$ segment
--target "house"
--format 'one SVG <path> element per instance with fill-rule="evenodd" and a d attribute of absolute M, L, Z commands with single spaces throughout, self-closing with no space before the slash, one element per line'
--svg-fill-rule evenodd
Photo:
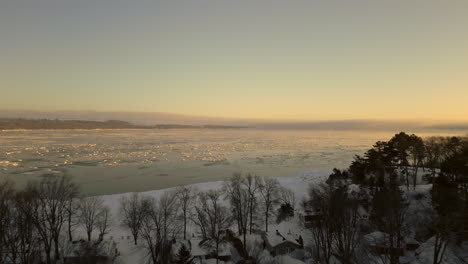
<path fill-rule="evenodd" d="M 212 259 L 212 258 L 216 259 L 216 246 L 215 241 L 208 239 L 203 240 L 199 239 L 192 239 L 190 240 L 184 240 L 173 243 L 172 250 L 171 248 L 173 254 L 177 254 L 178 251 L 183 244 L 188 248 L 192 256 L 194 261 L 199 264 L 206 263 L 208 259 Z M 230 243 L 226 242 L 222 242 L 219 244 L 218 257 L 219 259 L 225 261 L 229 261 L 232 257 L 231 250 L 232 247 Z"/>
<path fill-rule="evenodd" d="M 406 246 L 406 250 L 413 251 L 414 251 L 420 247 L 420 244 L 416 239 L 407 237 L 404 239 Z"/>
<path fill-rule="evenodd" d="M 276 231 L 263 232 L 262 237 L 264 241 L 264 247 L 268 249 L 273 256 L 282 255 L 288 254 L 294 252 L 292 251 L 303 249 L 303 244 L 301 235 L 296 237 L 288 233 L 288 234 L 283 235 L 276 230 Z"/>
<path fill-rule="evenodd" d="M 314 207 L 311 201 L 307 201 L 303 206 L 303 208 L 295 210 L 298 218 L 299 223 L 300 223 L 306 228 L 310 228 L 315 227 L 319 225 L 322 218 L 322 214 L 319 208 L 314 208 Z"/>
<path fill-rule="evenodd" d="M 405 250 L 405 248 L 400 246 L 401 247 L 390 247 L 389 242 L 388 244 L 389 236 L 389 235 L 385 233 L 378 231 L 376 231 L 371 233 L 364 236 L 364 241 L 369 247 L 374 254 L 379 255 L 393 255 L 404 256 Z"/>
<path fill-rule="evenodd" d="M 306 228 L 310 228 L 315 227 L 319 225 L 321 220 L 322 220 L 322 215 L 319 209 L 315 210 L 311 209 L 307 209 L 302 212 L 302 216 L 305 229 Z"/>
<path fill-rule="evenodd" d="M 119 255 L 115 242 L 111 240 L 105 241 L 90 241 L 80 240 L 78 241 L 73 241 L 70 246 L 64 254 L 64 264 L 109 264 L 113 263 L 114 259 Z"/>
<path fill-rule="evenodd" d="M 203 240 L 199 239 L 193 239 L 191 240 L 187 240 L 188 248 L 189 249 L 194 260 L 198 262 L 196 263 L 203 263 L 209 253 L 209 250 L 206 249 L 201 246 Z"/>

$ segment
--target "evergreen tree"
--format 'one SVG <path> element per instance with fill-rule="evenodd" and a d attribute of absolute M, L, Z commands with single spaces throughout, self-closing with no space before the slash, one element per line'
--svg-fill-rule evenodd
<path fill-rule="evenodd" d="M 192 264 L 193 262 L 193 258 L 189 250 L 185 245 L 186 244 L 182 244 L 182 245 L 179 250 L 179 251 L 176 256 L 175 259 L 174 263 L 179 264 Z"/>
<path fill-rule="evenodd" d="M 387 234 L 385 241 L 386 245 L 390 250 L 390 264 L 399 264 L 399 257 L 395 250 L 402 247 L 402 240 L 405 220 L 408 203 L 399 187 L 396 179 L 396 175 L 391 175 L 388 182 L 374 194 L 372 202 L 372 209 L 370 219 L 376 228 L 378 230 Z"/>

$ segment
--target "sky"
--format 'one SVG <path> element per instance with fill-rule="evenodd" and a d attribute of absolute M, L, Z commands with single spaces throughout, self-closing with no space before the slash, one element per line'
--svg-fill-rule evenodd
<path fill-rule="evenodd" d="M 60 111 L 145 112 L 157 112 L 210 117 L 297 120 L 397 119 L 468 120 L 468 1 L 464 0 L 251 0 L 164 0 L 133 1 L 122 0 L 0 0 L 0 110 Z"/>

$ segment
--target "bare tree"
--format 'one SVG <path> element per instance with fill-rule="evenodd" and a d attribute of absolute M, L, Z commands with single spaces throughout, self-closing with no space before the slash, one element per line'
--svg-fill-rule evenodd
<path fill-rule="evenodd" d="M 430 137 L 424 140 L 424 144 L 426 156 L 426 163 L 429 167 L 431 169 L 431 173 L 432 183 L 434 184 L 436 176 L 436 168 L 440 168 L 440 164 L 442 156 L 443 145 L 442 144 L 442 139 L 439 137 Z"/>
<path fill-rule="evenodd" d="M 390 264 L 399 264 L 399 257 L 396 253 L 396 250 L 401 247 L 402 239 L 402 235 L 404 231 L 404 226 L 408 207 L 408 203 L 401 190 L 400 189 L 396 179 L 396 175 L 391 175 L 388 183 L 374 194 L 372 205 L 372 211 L 370 219 L 377 229 L 388 234 L 386 237 L 386 244 L 390 251 Z"/>
<path fill-rule="evenodd" d="M 342 264 L 350 264 L 356 262 L 355 250 L 359 242 L 360 227 L 358 210 L 359 206 L 359 201 L 356 196 L 351 195 L 346 184 L 321 184 L 323 185 L 309 187 L 309 199 L 303 202 L 304 209 L 314 212 L 315 220 L 311 229 L 315 252 L 313 252 L 316 260 L 322 263 L 330 263 L 330 259 L 332 255 L 337 257 Z"/>
<path fill-rule="evenodd" d="M 78 210 L 79 200 L 77 199 L 78 193 L 78 187 L 69 197 L 66 207 L 67 228 L 68 234 L 68 238 L 70 242 L 73 241 L 73 232 L 75 229 L 79 224 L 79 220 L 77 214 Z"/>
<path fill-rule="evenodd" d="M 431 191 L 432 203 L 426 206 L 426 215 L 429 216 L 429 224 L 428 224 L 430 232 L 434 235 L 434 239 L 433 264 L 438 264 L 443 263 L 445 252 L 452 235 L 455 235 L 454 230 L 456 230 L 457 224 L 457 207 L 460 205 L 456 202 L 459 195 L 455 189 L 457 186 L 447 181 L 447 176 L 440 176 L 435 183 Z"/>
<path fill-rule="evenodd" d="M 198 195 L 196 201 L 194 205 L 195 212 L 194 213 L 190 218 L 193 223 L 200 228 L 200 230 L 202 234 L 203 239 L 207 239 L 208 237 L 208 231 L 207 233 L 208 225 L 208 220 L 203 210 L 202 205 L 200 201 L 200 195 Z"/>
<path fill-rule="evenodd" d="M 147 198 L 144 199 L 148 205 L 148 210 L 145 211 L 141 227 L 141 237 L 145 242 L 145 246 L 151 259 L 154 264 L 159 263 L 169 263 L 169 258 L 171 246 L 171 240 L 176 237 L 180 230 L 180 226 L 177 220 L 177 216 L 175 208 L 176 207 L 177 195 L 173 192 L 165 192 L 162 197 L 158 200 Z"/>
<path fill-rule="evenodd" d="M 7 246 L 4 238 L 1 234 L 5 233 L 7 228 L 10 221 L 9 214 L 9 209 L 11 204 L 11 200 L 14 195 L 15 190 L 14 189 L 14 184 L 11 180 L 7 180 L 0 183 L 0 260 L 4 258 L 2 249 Z"/>
<path fill-rule="evenodd" d="M 265 231 L 268 232 L 268 222 L 270 211 L 272 210 L 272 206 L 276 203 L 279 189 L 279 183 L 276 179 L 272 178 L 261 178 L 260 182 L 260 192 L 263 199 L 264 210 L 265 220 Z"/>
<path fill-rule="evenodd" d="M 0 263 L 22 263 L 26 264 L 33 263 L 39 250 L 40 238 L 37 234 L 33 220 L 33 215 L 36 196 L 31 193 L 23 191 L 15 193 L 12 182 L 5 182 L 0 185 L 0 226 L 1 230 L 0 234 Z M 1 254 L 7 252 L 4 256 Z"/>
<path fill-rule="evenodd" d="M 295 208 L 296 200 L 295 194 L 292 190 L 285 187 L 280 187 L 279 190 L 280 197 L 279 198 L 280 202 L 284 204 L 288 204 L 293 208 Z"/>
<path fill-rule="evenodd" d="M 137 245 L 138 241 L 138 235 L 141 228 L 143 219 L 148 209 L 148 204 L 146 199 L 141 199 L 139 193 L 133 193 L 129 198 L 123 197 L 120 202 L 120 213 L 123 225 L 128 228 L 129 228 L 133 236 L 134 240 L 134 244 Z"/>
<path fill-rule="evenodd" d="M 230 226 L 230 221 L 227 208 L 224 207 L 219 204 L 222 193 L 220 190 L 211 190 L 207 192 L 199 194 L 201 206 L 202 211 L 208 221 L 208 232 L 209 236 L 215 243 L 215 249 L 217 257 L 217 264 L 219 261 L 219 245 L 222 240 L 223 236 L 223 232 Z"/>
<path fill-rule="evenodd" d="M 182 212 L 183 224 L 183 236 L 184 240 L 186 239 L 187 229 L 187 221 L 190 214 L 191 205 L 193 204 L 194 196 L 193 192 L 193 188 L 192 188 L 188 186 L 184 186 L 179 188 L 177 192 L 178 194 L 178 199 L 180 207 Z"/>
<path fill-rule="evenodd" d="M 309 187 L 309 202 L 303 203 L 308 206 L 311 206 L 312 211 L 316 212 L 317 218 L 311 230 L 314 248 L 313 254 L 315 259 L 321 263 L 329 264 L 333 251 L 334 240 L 333 225 L 331 221 L 332 216 L 331 215 L 332 186 L 323 184 L 316 188 Z"/>
<path fill-rule="evenodd" d="M 230 203 L 234 219 L 236 219 L 238 228 L 239 235 L 243 235 L 244 239 L 244 246 L 246 241 L 246 237 L 249 215 L 249 200 L 250 194 L 243 188 L 245 180 L 240 173 L 234 173 L 232 177 L 231 177 L 224 183 L 223 190 L 225 192 L 226 196 Z"/>
<path fill-rule="evenodd" d="M 24 191 L 22 192 L 18 192 L 15 197 L 15 204 L 14 204 L 16 212 L 15 226 L 14 230 L 18 233 L 16 245 L 19 253 L 19 257 L 20 263 L 28 264 L 36 262 L 37 253 L 41 251 L 39 247 L 40 243 L 40 237 L 38 237 L 33 221 L 33 213 L 34 200 L 35 198 L 33 194 Z"/>
<path fill-rule="evenodd" d="M 111 217 L 111 213 L 109 208 L 105 206 L 103 206 L 98 215 L 97 223 L 96 224 L 99 231 L 99 240 L 102 241 L 105 235 L 108 233 L 110 225 L 112 224 Z"/>
<path fill-rule="evenodd" d="M 433 260 L 433 264 L 439 264 L 443 263 L 443 260 L 445 253 L 447 247 L 449 242 L 451 225 L 450 224 L 450 219 L 446 218 L 447 217 L 441 216 L 433 215 L 433 222 L 431 228 L 434 233 L 434 243 Z"/>
<path fill-rule="evenodd" d="M 17 222 L 18 213 L 14 205 L 14 199 L 15 191 L 13 187 L 13 182 L 5 181 L 0 187 L 0 222 L 0 244 L 2 251 L 5 250 L 6 254 L 3 258 L 5 262 L 7 261 L 12 263 L 16 263 L 17 259 L 17 255 L 19 254 L 17 243 L 19 234 L 16 226 Z"/>
<path fill-rule="evenodd" d="M 422 165 L 423 160 L 425 157 L 425 149 L 424 144 L 422 138 L 419 137 L 413 134 L 410 137 L 411 141 L 409 142 L 411 142 L 409 150 L 411 161 L 413 169 L 412 177 L 413 179 L 413 190 L 415 190 L 416 189 L 418 170 Z"/>
<path fill-rule="evenodd" d="M 72 181 L 70 177 L 53 175 L 43 175 L 42 181 L 33 181 L 28 183 L 26 190 L 34 194 L 36 198 L 34 200 L 35 204 L 34 209 L 34 215 L 33 219 L 37 232 L 40 234 L 46 256 L 46 263 L 51 264 L 52 262 L 51 252 L 53 247 L 55 250 L 55 259 L 60 259 L 59 240 L 63 224 L 65 223 L 67 214 L 66 215 L 67 210 L 66 210 L 69 199 L 75 195 L 77 191 L 77 187 Z"/>
<path fill-rule="evenodd" d="M 355 254 L 355 250 L 359 242 L 360 237 L 359 222 L 359 216 L 358 212 L 359 204 L 358 200 L 350 195 L 346 185 L 332 190 L 331 208 L 331 212 L 329 221 L 331 222 L 333 229 L 335 251 L 337 256 L 343 264 L 349 264 L 354 263 Z"/>
<path fill-rule="evenodd" d="M 253 228 L 253 224 L 254 214 L 257 204 L 257 191 L 259 191 L 260 187 L 260 180 L 258 176 L 253 176 L 253 175 L 249 173 L 245 178 L 244 182 L 243 182 L 247 191 L 248 195 L 249 219 L 249 233 L 252 234 Z"/>
<path fill-rule="evenodd" d="M 86 197 L 81 199 L 79 206 L 79 217 L 81 225 L 85 228 L 87 236 L 87 241 L 91 241 L 92 236 L 92 232 L 98 227 L 99 216 L 104 209 L 103 202 L 102 198 L 95 196 L 93 197 Z"/>

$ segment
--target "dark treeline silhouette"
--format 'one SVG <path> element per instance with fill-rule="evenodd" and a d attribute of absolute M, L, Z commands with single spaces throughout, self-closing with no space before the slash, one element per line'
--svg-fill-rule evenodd
<path fill-rule="evenodd" d="M 276 179 L 258 177 L 251 174 L 242 175 L 235 172 L 232 177 L 228 178 L 221 188 L 205 191 L 199 191 L 193 187 L 186 186 L 166 191 L 158 199 L 136 193 L 123 197 L 120 202 L 120 218 L 124 227 L 133 234 L 134 243 L 144 247 L 147 251 L 152 263 L 165 263 L 185 261 L 192 261 L 189 255 L 182 246 L 177 254 L 171 254 L 171 247 L 176 239 L 188 240 L 187 223 L 192 223 L 199 231 L 204 247 L 218 262 L 221 243 L 231 243 L 245 261 L 253 261 L 257 256 L 253 256 L 252 247 L 246 239 L 247 234 L 257 233 L 262 229 L 268 231 L 268 222 L 275 204 L 293 203 L 294 195 L 290 190 L 281 187 Z M 264 222 L 264 226 L 257 223 Z M 241 239 L 236 238 L 237 234 Z"/>
<path fill-rule="evenodd" d="M 39 129 L 144 129 L 148 129 L 153 127 L 147 126 L 135 125 L 128 122 L 116 120 L 102 121 L 73 120 L 44 119 L 22 119 L 4 118 L 0 118 L 0 130 L 7 130 L 26 129 L 30 130 Z"/>
<path fill-rule="evenodd" d="M 63 246 L 63 233 L 67 233 L 70 243 L 73 239 L 73 232 L 77 226 L 82 226 L 86 232 L 88 241 L 91 241 L 93 231 L 99 230 L 99 241 L 103 241 L 103 236 L 108 232 L 110 221 L 110 209 L 104 206 L 101 197 L 91 197 L 79 198 L 79 190 L 70 177 L 55 175 L 43 175 L 41 180 L 29 182 L 23 190 L 15 190 L 13 182 L 8 180 L 0 184 L 0 263 L 36 263 L 40 262 L 51 264 L 62 258 Z"/>
<path fill-rule="evenodd" d="M 33 119 L 11 118 L 0 118 L 0 131 L 5 130 L 18 130 L 25 129 L 29 130 L 44 129 L 52 130 L 55 129 L 235 129 L 248 128 L 244 126 L 209 125 L 199 125 L 167 124 L 145 125 L 137 125 L 129 122 L 117 120 L 100 121 L 78 120 L 43 119 Z"/>
<path fill-rule="evenodd" d="M 401 132 L 387 141 L 378 141 L 362 156 L 356 156 L 348 169 L 344 170 L 335 169 L 323 186 L 311 186 L 308 199 L 303 202 L 304 208 L 315 211 L 317 216 L 312 231 L 315 247 L 312 251 L 315 259 L 322 263 L 329 263 L 332 257 L 338 258 L 343 263 L 358 263 L 369 262 L 369 252 L 381 258 L 381 263 L 397 264 L 404 249 L 403 240 L 406 234 L 413 231 L 418 239 L 424 241 L 430 238 L 434 239 L 433 264 L 443 263 L 443 257 L 449 244 L 468 240 L 468 141 L 466 137 L 432 137 L 423 139 L 413 134 L 411 135 Z M 420 208 L 421 212 L 415 216 L 417 223 L 412 222 L 409 208 L 412 200 L 423 199 L 423 194 L 410 196 L 419 184 L 432 184 L 428 208 Z M 385 234 L 383 244 L 371 249 L 365 247 L 363 241 L 355 238 L 376 231 Z M 368 213 L 365 217 L 355 211 L 358 206 Z M 353 187 L 358 186 L 359 192 L 353 192 Z M 346 226 L 354 226 L 348 231 Z"/>

